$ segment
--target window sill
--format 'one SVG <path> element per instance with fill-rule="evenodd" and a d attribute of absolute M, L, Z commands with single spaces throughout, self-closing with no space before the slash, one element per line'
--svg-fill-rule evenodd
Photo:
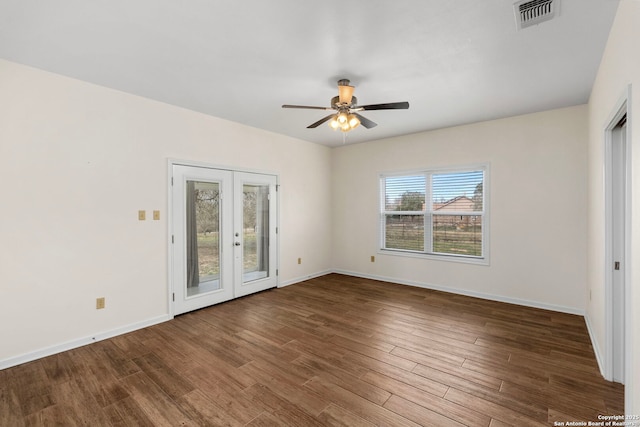
<path fill-rule="evenodd" d="M 379 249 L 378 254 L 404 257 L 425 259 L 450 262 L 471 264 L 489 266 L 489 261 L 488 257 L 475 257 L 460 255 L 437 254 L 433 254 L 399 250 Z"/>

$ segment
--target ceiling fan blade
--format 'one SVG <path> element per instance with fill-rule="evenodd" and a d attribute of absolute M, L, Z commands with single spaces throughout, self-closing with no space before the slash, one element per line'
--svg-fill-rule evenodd
<path fill-rule="evenodd" d="M 409 102 L 393 102 L 395 103 L 372 104 L 371 105 L 359 106 L 358 105 L 356 109 L 361 111 L 380 110 L 403 109 L 409 109 Z"/>
<path fill-rule="evenodd" d="M 309 106 L 297 105 L 290 105 L 284 104 L 286 105 L 282 105 L 282 108 L 288 108 L 307 109 L 326 110 L 332 110 L 332 108 L 328 107 Z"/>
<path fill-rule="evenodd" d="M 353 113 L 360 121 L 360 122 L 365 128 L 369 129 L 374 127 L 378 124 L 368 119 L 357 113 Z"/>
<path fill-rule="evenodd" d="M 315 128 L 324 123 L 328 121 L 335 116 L 335 114 L 331 114 L 327 116 L 308 126 L 307 127 L 308 129 Z"/>

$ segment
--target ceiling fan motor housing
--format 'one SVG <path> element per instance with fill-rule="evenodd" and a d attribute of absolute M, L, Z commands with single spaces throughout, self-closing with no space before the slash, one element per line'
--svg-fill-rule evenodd
<path fill-rule="evenodd" d="M 349 104 L 344 104 L 340 103 L 339 96 L 334 96 L 331 100 L 331 106 L 334 108 L 339 110 L 340 108 L 349 107 L 355 107 L 357 104 L 357 97 L 353 96 L 352 95 L 351 103 Z"/>

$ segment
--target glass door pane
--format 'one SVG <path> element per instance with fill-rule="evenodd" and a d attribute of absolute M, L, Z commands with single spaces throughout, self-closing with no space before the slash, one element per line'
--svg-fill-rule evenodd
<path fill-rule="evenodd" d="M 233 173 L 229 171 L 175 164 L 173 168 L 172 185 L 172 212 L 171 261 L 173 314 L 180 314 L 229 300 L 234 297 L 234 240 Z"/>
<path fill-rule="evenodd" d="M 171 180 L 172 194 L 171 262 L 172 288 L 171 301 L 174 316 L 277 286 L 277 205 L 276 200 L 277 176 L 185 165 L 174 164 Z"/>
<path fill-rule="evenodd" d="M 255 185 L 243 184 L 243 222 L 242 226 L 243 252 L 243 282 L 247 282 L 268 277 L 269 271 L 269 185 Z"/>
<path fill-rule="evenodd" d="M 220 185 L 216 182 L 187 181 L 186 209 L 187 273 L 187 297 L 220 289 Z"/>
<path fill-rule="evenodd" d="M 268 289 L 277 286 L 277 248 L 276 215 L 277 205 L 275 201 L 277 177 L 272 175 L 243 172 L 234 172 L 234 235 L 236 239 L 234 246 L 234 284 L 236 297 L 246 295 Z"/>

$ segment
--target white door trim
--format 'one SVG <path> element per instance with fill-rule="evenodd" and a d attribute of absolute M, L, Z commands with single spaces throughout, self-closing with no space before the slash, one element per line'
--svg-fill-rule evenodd
<path fill-rule="evenodd" d="M 613 274 L 614 269 L 613 256 L 613 212 L 612 175 L 613 156 L 614 130 L 626 114 L 627 120 L 624 159 L 625 163 L 624 222 L 625 234 L 624 257 L 621 261 L 624 269 L 624 322 L 625 326 L 624 337 L 624 383 L 628 384 L 631 379 L 631 357 L 630 350 L 631 318 L 631 261 L 631 241 L 630 237 L 631 225 L 631 119 L 631 86 L 630 84 L 616 104 L 610 117 L 606 123 L 604 134 L 604 151 L 605 219 L 605 283 L 605 349 L 603 375 L 608 381 L 614 381 L 614 343 Z"/>

